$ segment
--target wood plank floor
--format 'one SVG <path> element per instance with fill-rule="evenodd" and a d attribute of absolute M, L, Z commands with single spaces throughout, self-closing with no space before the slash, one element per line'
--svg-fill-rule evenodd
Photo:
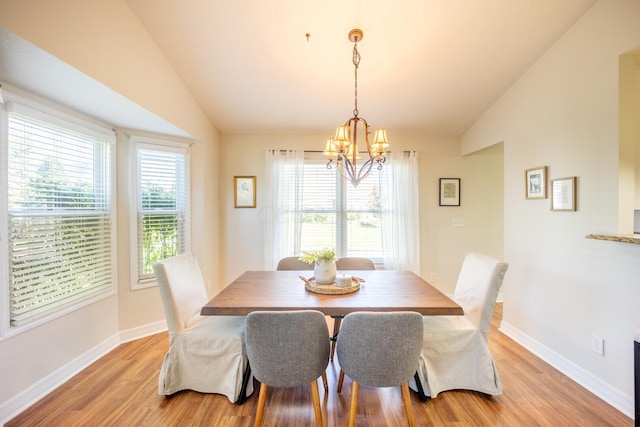
<path fill-rule="evenodd" d="M 223 396 L 184 391 L 168 398 L 157 395 L 157 379 L 161 363 L 168 344 L 168 335 L 163 333 L 122 345 L 92 365 L 8 423 L 7 427 L 24 426 L 252 426 L 257 402 L 256 391 L 243 406 L 234 405 Z M 459 391 L 445 392 L 423 404 L 412 391 L 412 405 L 418 426 L 633 426 L 633 421 L 546 364 L 497 330 L 503 311 L 499 303 L 493 320 L 490 343 L 503 384 L 504 395 L 489 397 L 473 392 Z M 309 386 L 288 389 L 271 389 L 266 406 L 264 426 L 314 426 Z M 361 386 L 357 426 L 407 426 L 399 388 L 376 389 Z M 347 425 L 351 382 L 346 378 L 342 396 L 335 393 L 339 368 L 336 360 L 328 366 L 329 394 L 319 387 L 326 427 Z"/>

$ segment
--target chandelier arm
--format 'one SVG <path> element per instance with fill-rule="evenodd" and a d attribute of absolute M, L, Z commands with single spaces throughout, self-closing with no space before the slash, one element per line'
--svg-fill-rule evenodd
<path fill-rule="evenodd" d="M 343 156 L 343 161 L 342 166 L 337 168 L 341 174 L 344 178 L 349 180 L 353 182 L 354 181 L 356 181 L 355 168 L 355 167 L 352 162 L 348 159 L 348 156 L 344 155 Z M 345 175 L 345 171 L 346 169 L 346 173 Z"/>
<path fill-rule="evenodd" d="M 357 179 L 358 182 L 367 177 L 370 173 L 374 162 L 374 158 L 370 158 L 362 165 L 360 171 L 358 172 Z"/>
<path fill-rule="evenodd" d="M 326 165 L 326 169 L 332 170 L 330 169 L 332 169 L 332 165 L 333 159 L 329 159 Z"/>

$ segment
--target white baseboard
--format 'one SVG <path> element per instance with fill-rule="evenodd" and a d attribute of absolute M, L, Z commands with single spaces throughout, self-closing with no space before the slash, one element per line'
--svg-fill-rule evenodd
<path fill-rule="evenodd" d="M 558 354 L 534 339 L 525 334 L 518 329 L 503 321 L 499 329 L 503 333 L 556 369 L 576 382 L 598 397 L 629 417 L 633 419 L 635 415 L 633 397 L 626 394 L 608 384 L 584 369 Z"/>
<path fill-rule="evenodd" d="M 157 322 L 126 330 L 119 333 L 120 343 L 121 344 L 152 335 L 162 332 L 167 331 L 167 326 L 166 321 L 162 320 Z"/>
<path fill-rule="evenodd" d="M 68 363 L 46 377 L 42 379 L 14 397 L 4 403 L 0 407 L 0 420 L 2 425 L 41 399 L 88 366 L 96 361 L 112 350 L 120 344 L 117 336 L 112 336 Z"/>
<path fill-rule="evenodd" d="M 161 321 L 120 332 L 107 339 L 71 361 L 54 372 L 31 386 L 19 394 L 0 405 L 0 426 L 4 426 L 4 424 L 47 395 L 93 363 L 123 343 L 167 330 L 166 321 Z"/>

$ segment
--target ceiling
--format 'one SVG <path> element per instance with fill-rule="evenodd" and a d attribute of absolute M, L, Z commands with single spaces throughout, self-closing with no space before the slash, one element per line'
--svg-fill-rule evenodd
<path fill-rule="evenodd" d="M 125 129 L 132 129 L 185 138 L 193 138 L 189 134 L 156 115 L 141 107 L 130 100 L 48 53 L 4 28 L 0 26 L 0 84 L 7 83 L 15 87 L 4 87 L 14 93 L 17 89 L 39 96 L 99 120 L 105 124 Z"/>
<path fill-rule="evenodd" d="M 326 132 L 330 137 L 336 126 L 348 120 L 354 108 L 354 71 L 349 30 L 361 28 L 365 36 L 358 46 L 361 58 L 358 74 L 358 106 L 360 115 L 374 127 L 386 127 L 391 141 L 394 133 L 423 133 L 433 135 L 461 135 L 513 82 L 593 5 L 596 0 L 308 0 L 125 0 L 218 130 L 224 133 Z M 114 126 L 190 138 L 190 135 L 0 26 L 0 82 L 4 82 L 92 116 Z"/>
<path fill-rule="evenodd" d="M 352 45 L 347 36 L 352 27 L 363 29 L 365 38 L 357 45 L 362 57 L 358 72 L 358 105 L 360 114 L 374 127 L 387 127 L 391 139 L 394 132 L 412 132 L 439 135 L 459 135 L 475 121 L 518 77 L 592 6 L 595 0 L 370 0 L 233 0 L 127 0 L 132 9 L 169 60 L 217 129 L 223 132 L 333 132 L 334 127 L 350 118 L 354 105 L 354 70 L 352 62 Z"/>

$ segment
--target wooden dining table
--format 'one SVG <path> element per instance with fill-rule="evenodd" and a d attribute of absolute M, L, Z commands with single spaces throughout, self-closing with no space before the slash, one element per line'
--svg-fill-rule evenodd
<path fill-rule="evenodd" d="M 357 291 L 338 295 L 316 293 L 306 289 L 305 283 L 300 277 L 310 278 L 312 271 L 246 271 L 209 301 L 201 310 L 201 315 L 246 315 L 253 311 L 267 310 L 271 311 L 290 310 L 318 310 L 329 316 L 343 316 L 356 311 L 413 311 L 426 315 L 463 315 L 463 309 L 454 301 L 419 276 L 410 271 L 368 270 L 351 271 L 347 272 L 363 279 Z"/>

